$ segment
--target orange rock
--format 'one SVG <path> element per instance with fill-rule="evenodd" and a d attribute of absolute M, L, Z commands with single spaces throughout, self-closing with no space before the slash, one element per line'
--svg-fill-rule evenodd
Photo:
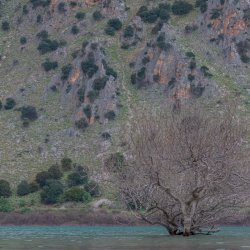
<path fill-rule="evenodd" d="M 81 72 L 79 68 L 76 68 L 73 73 L 69 80 L 69 81 L 72 85 L 75 84 L 75 83 L 80 77 Z"/>

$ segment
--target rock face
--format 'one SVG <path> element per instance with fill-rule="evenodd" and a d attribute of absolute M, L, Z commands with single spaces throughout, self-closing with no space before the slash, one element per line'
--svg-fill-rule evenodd
<path fill-rule="evenodd" d="M 205 37 L 221 49 L 224 57 L 229 63 L 240 64 L 241 62 L 248 63 L 250 58 L 250 43 L 249 39 L 250 25 L 250 0 L 239 0 L 241 1 L 229 0 L 222 1 L 214 0 L 208 0 L 207 3 L 207 10 L 203 14 L 200 19 L 199 24 L 203 32 Z"/>
<path fill-rule="evenodd" d="M 142 50 L 140 54 L 136 59 L 135 63 L 132 64 L 134 68 L 134 73 L 131 77 L 132 83 L 137 85 L 140 87 L 156 84 L 162 85 L 169 96 L 176 100 L 180 100 L 187 99 L 191 97 L 199 97 L 205 93 L 210 94 L 214 86 L 211 79 L 212 76 L 207 67 L 203 66 L 198 67 L 196 63 L 195 56 L 193 53 L 188 53 L 184 55 L 178 51 L 173 42 L 166 34 L 168 34 L 167 28 L 164 26 L 156 39 L 148 43 L 146 47 Z"/>
<path fill-rule="evenodd" d="M 79 128 L 83 128 L 94 123 L 96 121 L 104 122 L 106 120 L 113 120 L 118 110 L 118 106 L 119 102 L 118 98 L 119 90 L 116 73 L 109 65 L 106 60 L 103 49 L 99 44 L 94 42 L 92 43 L 84 43 L 80 54 L 73 60 L 71 64 L 65 66 L 62 70 L 62 75 L 58 75 L 53 78 L 49 86 L 50 91 L 54 91 L 59 90 L 61 97 L 61 101 L 64 107 L 72 113 L 72 119 L 78 124 L 80 121 Z"/>

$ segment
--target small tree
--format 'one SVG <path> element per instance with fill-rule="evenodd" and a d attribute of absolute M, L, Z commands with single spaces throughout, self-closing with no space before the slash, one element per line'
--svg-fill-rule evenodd
<path fill-rule="evenodd" d="M 61 162 L 62 169 L 65 171 L 67 171 L 71 170 L 72 166 L 72 160 L 69 158 L 66 157 L 62 159 Z"/>
<path fill-rule="evenodd" d="M 115 18 L 111 19 L 108 21 L 108 26 L 110 26 L 111 27 L 117 31 L 121 29 L 122 27 L 122 22 L 119 20 L 121 19 Z"/>
<path fill-rule="evenodd" d="M 63 193 L 63 186 L 59 181 L 55 180 L 48 180 L 43 188 L 43 189 L 40 195 L 41 197 L 41 202 L 45 204 L 54 204 L 58 202 L 59 198 Z"/>
<path fill-rule="evenodd" d="M 21 119 L 24 120 L 35 121 L 38 117 L 38 115 L 35 107 L 31 106 L 24 106 L 20 108 L 19 109 L 20 113 L 21 111 Z"/>
<path fill-rule="evenodd" d="M 36 182 L 41 186 L 39 187 L 43 187 L 46 183 L 47 180 L 52 179 L 50 174 L 46 171 L 41 171 L 43 172 L 39 172 L 36 176 Z"/>
<path fill-rule="evenodd" d="M 2 30 L 5 31 L 9 31 L 10 29 L 10 27 L 9 22 L 5 21 L 3 21 L 2 24 Z"/>
<path fill-rule="evenodd" d="M 73 187 L 71 188 L 66 191 L 65 190 L 64 197 L 65 201 L 84 202 L 87 202 L 91 200 L 91 197 L 89 193 L 80 188 L 76 187 Z"/>
<path fill-rule="evenodd" d="M 183 15 L 188 14 L 191 10 L 192 12 L 193 7 L 194 6 L 185 1 L 181 0 L 179 1 L 175 1 L 173 5 L 172 6 L 172 11 L 174 15 Z"/>
<path fill-rule="evenodd" d="M 0 180 L 0 197 L 2 197 L 7 198 L 11 196 L 12 194 L 9 182 L 5 180 Z"/>
<path fill-rule="evenodd" d="M 27 181 L 21 181 L 19 185 L 17 187 L 17 195 L 20 196 L 24 196 L 30 194 L 28 193 L 32 193 L 31 192 L 30 186 Z"/>
<path fill-rule="evenodd" d="M 52 179 L 60 179 L 63 175 L 61 171 L 60 166 L 58 164 L 54 164 L 56 165 L 52 165 L 48 170 L 48 173 Z"/>
<path fill-rule="evenodd" d="M 7 111 L 8 110 L 12 109 L 16 106 L 16 102 L 15 99 L 14 99 L 10 97 L 8 99 L 7 97 L 4 107 Z"/>

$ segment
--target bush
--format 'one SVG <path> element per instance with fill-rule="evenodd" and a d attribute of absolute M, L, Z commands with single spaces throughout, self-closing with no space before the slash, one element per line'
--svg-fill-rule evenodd
<path fill-rule="evenodd" d="M 9 22 L 5 21 L 3 21 L 2 24 L 2 30 L 5 31 L 9 31 L 10 30 L 10 26 Z"/>
<path fill-rule="evenodd" d="M 85 88 L 81 87 L 83 88 L 78 89 L 77 93 L 79 101 L 82 102 L 84 102 L 85 94 Z"/>
<path fill-rule="evenodd" d="M 109 26 L 105 28 L 105 33 L 110 36 L 114 36 L 115 34 L 115 29 L 111 27 L 109 27 Z"/>
<path fill-rule="evenodd" d="M 62 72 L 61 79 L 63 80 L 67 80 L 72 70 L 72 65 L 70 64 L 67 65 L 62 67 L 61 72 Z"/>
<path fill-rule="evenodd" d="M 58 5 L 58 12 L 61 13 L 65 13 L 66 12 L 65 5 L 66 7 L 66 3 L 62 2 L 61 1 Z"/>
<path fill-rule="evenodd" d="M 196 0 L 196 5 L 195 6 L 200 8 L 201 13 L 205 13 L 206 12 L 208 7 L 207 2 L 209 0 Z"/>
<path fill-rule="evenodd" d="M 19 185 L 17 187 L 17 195 L 20 196 L 24 196 L 30 194 L 28 193 L 32 193 L 31 192 L 30 186 L 27 181 L 21 181 Z"/>
<path fill-rule="evenodd" d="M 93 90 L 92 90 L 87 93 L 87 97 L 89 98 L 90 103 L 93 103 L 98 96 L 99 95 L 99 91 Z"/>
<path fill-rule="evenodd" d="M 75 126 L 79 129 L 80 129 L 84 131 L 88 128 L 89 125 L 86 119 L 85 118 L 81 118 L 80 120 L 75 121 Z"/>
<path fill-rule="evenodd" d="M 24 106 L 18 109 L 21 113 L 21 119 L 24 120 L 35 121 L 38 117 L 38 115 L 35 107 L 31 106 Z"/>
<path fill-rule="evenodd" d="M 43 64 L 42 62 L 42 66 L 46 72 L 48 72 L 57 68 L 58 66 L 58 62 L 54 61 L 50 61 L 47 59 Z"/>
<path fill-rule="evenodd" d="M 108 21 L 108 26 L 113 28 L 113 29 L 117 31 L 121 29 L 122 27 L 122 22 L 119 20 L 121 19 L 115 18 L 111 19 Z"/>
<path fill-rule="evenodd" d="M 221 16 L 222 12 L 222 10 L 220 9 L 212 9 L 210 15 L 211 13 L 210 19 L 213 19 L 211 20 L 219 18 Z"/>
<path fill-rule="evenodd" d="M 83 12 L 78 12 L 75 16 L 75 18 L 79 20 L 83 20 L 85 17 L 85 13 Z"/>
<path fill-rule="evenodd" d="M 82 189 L 81 189 L 77 187 L 72 187 L 72 188 L 66 191 L 64 195 L 65 202 L 66 201 L 83 202 L 87 202 L 91 200 L 91 198 L 90 194 Z"/>
<path fill-rule="evenodd" d="M 88 76 L 88 78 L 92 78 L 93 76 L 98 70 L 99 69 L 97 65 L 95 64 L 93 59 L 88 59 L 88 60 L 81 63 L 81 67 L 84 74 Z"/>
<path fill-rule="evenodd" d="M 71 33 L 75 35 L 77 35 L 80 31 L 77 25 L 73 25 L 71 29 Z"/>
<path fill-rule="evenodd" d="M 110 133 L 106 132 L 105 132 L 101 134 L 101 137 L 106 140 L 112 139 L 111 138 L 111 137 Z"/>
<path fill-rule="evenodd" d="M 40 31 L 38 34 L 37 32 L 37 36 L 36 34 L 37 38 L 42 39 L 40 40 L 44 40 L 48 39 L 48 35 L 49 36 L 47 31 L 45 30 Z"/>
<path fill-rule="evenodd" d="M 52 0 L 30 0 L 31 4 L 32 2 L 33 8 L 41 7 L 39 6 L 43 7 L 46 7 L 50 5 L 51 1 Z"/>
<path fill-rule="evenodd" d="M 96 21 L 100 21 L 103 17 L 100 11 L 95 11 L 93 14 L 93 19 Z"/>
<path fill-rule="evenodd" d="M 2 197 L 7 198 L 11 196 L 12 194 L 9 182 L 5 180 L 0 180 L 0 197 Z"/>
<path fill-rule="evenodd" d="M 84 188 L 86 191 L 87 192 L 93 197 L 97 197 L 101 195 L 100 188 L 98 184 L 97 182 L 96 184 L 96 182 L 92 180 L 88 182 L 84 187 Z"/>
<path fill-rule="evenodd" d="M 103 78 L 98 78 L 94 80 L 93 85 L 93 89 L 99 91 L 105 88 L 106 84 L 108 80 L 108 77 L 101 77 Z"/>
<path fill-rule="evenodd" d="M 41 202 L 45 204 L 54 204 L 58 202 L 59 198 L 63 193 L 63 186 L 59 181 L 55 180 L 48 180 L 43 188 L 43 189 L 40 195 L 41 199 Z"/>
<path fill-rule="evenodd" d="M 27 43 L 27 38 L 25 37 L 21 37 L 20 40 L 20 44 L 24 45 L 25 44 Z"/>
<path fill-rule="evenodd" d="M 88 105 L 87 106 L 83 108 L 83 111 L 87 118 L 90 119 L 92 115 L 91 107 L 92 106 Z"/>
<path fill-rule="evenodd" d="M 13 109 L 16 105 L 16 101 L 12 98 L 8 97 L 10 98 L 7 98 L 5 103 L 4 108 L 7 110 Z"/>
<path fill-rule="evenodd" d="M 126 27 L 124 31 L 123 36 L 126 38 L 130 38 L 134 36 L 134 28 L 130 25 Z"/>
<path fill-rule="evenodd" d="M 26 15 L 30 12 L 29 11 L 27 5 L 24 5 L 23 8 L 23 14 Z"/>
<path fill-rule="evenodd" d="M 55 164 L 56 165 L 52 165 L 48 170 L 48 173 L 52 179 L 60 179 L 63 175 L 62 173 L 59 165 Z"/>
<path fill-rule="evenodd" d="M 191 10 L 192 12 L 193 7 L 194 6 L 185 1 L 181 0 L 179 1 L 175 1 L 173 5 L 172 6 L 172 11 L 174 15 L 183 15 L 188 14 Z"/>
<path fill-rule="evenodd" d="M 1 99 L 0 102 L 0 111 L 3 107 L 3 105 Z"/>
<path fill-rule="evenodd" d="M 36 48 L 39 50 L 40 54 L 44 54 L 54 51 L 58 49 L 59 45 L 58 41 L 54 40 L 47 39 L 43 39 L 40 43 L 38 47 Z"/>
<path fill-rule="evenodd" d="M 250 62 L 250 58 L 247 54 L 249 50 L 250 52 L 250 42 L 247 40 L 243 41 L 239 41 L 241 42 L 237 43 L 237 50 L 239 54 L 242 61 L 242 62 L 247 63 L 249 63 Z"/>
<path fill-rule="evenodd" d="M 107 119 L 110 120 L 114 120 L 116 116 L 115 112 L 113 111 L 109 111 L 103 116 Z"/>
<path fill-rule="evenodd" d="M 14 209 L 8 200 L 9 199 L 3 198 L 5 197 L 0 197 L 0 212 L 3 212 L 8 213 L 13 211 Z"/>
<path fill-rule="evenodd" d="M 46 171 L 41 171 L 43 172 L 40 172 L 37 174 L 35 180 L 36 178 L 36 182 L 40 185 L 40 187 L 46 186 L 45 185 L 47 181 L 47 180 L 51 179 L 51 175 Z"/>
<path fill-rule="evenodd" d="M 147 68 L 143 67 L 137 72 L 137 76 L 139 80 L 141 80 L 145 79 L 146 75 L 146 69 Z"/>
<path fill-rule="evenodd" d="M 86 184 L 88 181 L 88 174 L 87 170 L 82 167 L 83 166 L 78 166 L 74 171 L 74 172 L 68 175 L 67 182 L 69 187 L 81 185 Z"/>
<path fill-rule="evenodd" d="M 71 170 L 72 166 L 72 160 L 70 158 L 66 158 L 66 157 L 62 159 L 61 162 L 62 169 L 65 171 L 67 171 Z"/>

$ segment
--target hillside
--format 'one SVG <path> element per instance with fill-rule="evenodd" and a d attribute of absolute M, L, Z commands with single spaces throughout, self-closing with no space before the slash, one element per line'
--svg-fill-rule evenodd
<path fill-rule="evenodd" d="M 221 103 L 225 97 L 237 97 L 247 110 L 250 104 L 250 42 L 249 38 L 250 12 L 250 0 L 237 1 L 231 0 L 189 0 L 185 2 L 170 0 L 81 0 L 77 1 L 39 0 L 0 0 L 0 100 L 2 104 L 0 112 L 0 170 L 1 178 L 10 182 L 14 193 L 18 184 L 23 180 L 30 182 L 34 180 L 37 173 L 46 170 L 66 157 L 78 164 L 88 166 L 91 178 L 99 183 L 102 178 L 102 166 L 104 161 L 114 153 L 123 152 L 123 137 L 135 112 L 145 105 L 156 107 L 161 103 L 171 102 L 177 106 L 192 99 L 209 99 L 212 104 Z M 38 204 L 39 194 L 35 193 L 24 197 L 29 201 L 34 200 Z M 103 187 L 102 196 L 110 199 L 110 191 Z M 19 201 L 14 195 L 13 202 L 17 205 Z"/>

